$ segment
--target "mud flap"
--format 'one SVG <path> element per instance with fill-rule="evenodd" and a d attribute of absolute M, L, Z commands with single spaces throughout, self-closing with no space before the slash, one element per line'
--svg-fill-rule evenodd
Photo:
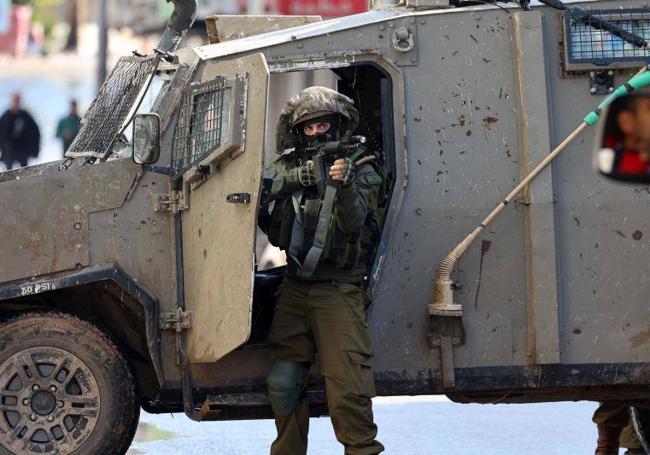
<path fill-rule="evenodd" d="M 454 346 L 462 345 L 464 341 L 464 330 L 461 316 L 454 316 L 429 314 L 429 341 L 432 349 L 439 348 L 442 385 L 443 389 L 453 389 L 455 386 L 455 379 L 453 349 Z"/>

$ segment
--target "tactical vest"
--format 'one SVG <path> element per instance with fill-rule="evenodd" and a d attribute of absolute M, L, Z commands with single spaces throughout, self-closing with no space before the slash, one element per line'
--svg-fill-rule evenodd
<path fill-rule="evenodd" d="M 317 193 L 309 188 L 288 198 L 277 199 L 271 213 L 267 234 L 271 243 L 284 250 L 293 257 L 296 262 L 302 264 L 313 243 L 321 207 L 323 202 Z M 361 266 L 367 267 L 373 258 L 383 220 L 379 215 L 384 211 L 376 210 L 369 211 L 364 222 L 358 232 L 346 233 L 341 230 L 338 224 L 338 208 L 335 203 L 330 220 L 325 245 L 319 262 L 326 261 L 343 270 L 354 269 Z M 359 168 L 355 181 L 359 184 L 379 186 L 379 192 L 384 190 L 383 180 L 371 164 L 364 164 Z M 296 214 L 301 217 L 301 241 L 297 243 L 299 233 L 296 229 Z"/>

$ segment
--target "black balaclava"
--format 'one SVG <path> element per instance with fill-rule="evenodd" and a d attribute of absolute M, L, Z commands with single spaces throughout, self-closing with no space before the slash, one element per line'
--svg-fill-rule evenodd
<path fill-rule="evenodd" d="M 340 139 L 339 124 L 339 114 L 331 114 L 319 117 L 297 124 L 295 127 L 299 136 L 301 141 L 301 145 L 309 147 L 314 146 L 319 143 L 322 143 L 339 140 Z M 330 127 L 328 131 L 322 134 L 318 134 L 313 136 L 308 136 L 303 133 L 305 125 L 306 126 L 317 123 L 330 122 Z"/>

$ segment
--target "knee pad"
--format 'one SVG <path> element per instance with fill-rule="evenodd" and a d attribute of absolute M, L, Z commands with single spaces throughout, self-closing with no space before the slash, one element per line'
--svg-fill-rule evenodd
<path fill-rule="evenodd" d="M 288 416 L 293 412 L 300 398 L 304 385 L 307 369 L 303 364 L 296 362 L 280 361 L 276 361 L 273 365 L 267 377 L 268 393 L 271 406 L 275 415 L 280 416 Z"/>

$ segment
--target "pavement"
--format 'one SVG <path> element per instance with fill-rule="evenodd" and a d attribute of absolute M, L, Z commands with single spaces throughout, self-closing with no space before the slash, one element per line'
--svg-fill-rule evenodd
<path fill-rule="evenodd" d="M 374 400 L 375 419 L 379 427 L 378 439 L 386 446 L 386 455 L 551 455 L 592 454 L 595 447 L 596 429 L 590 418 L 597 405 L 592 402 L 560 402 L 556 403 L 487 405 L 479 404 L 455 404 L 443 397 L 431 396 L 415 397 L 381 397 Z M 272 420 L 209 422 L 196 423 L 186 418 L 183 414 L 167 415 L 154 415 L 143 413 L 136 439 L 127 455 L 209 455 L 258 455 L 267 453 L 276 434 Z M 328 417 L 310 419 L 309 455 L 343 454 L 343 448 L 336 440 Z"/>

